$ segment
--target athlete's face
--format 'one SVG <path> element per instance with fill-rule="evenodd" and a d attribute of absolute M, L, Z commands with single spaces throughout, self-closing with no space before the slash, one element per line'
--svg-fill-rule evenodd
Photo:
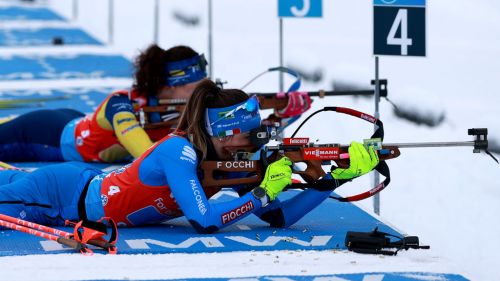
<path fill-rule="evenodd" d="M 238 147 L 251 146 L 252 144 L 248 133 L 241 134 L 237 134 L 232 136 L 221 138 L 211 137 L 215 150 L 217 155 L 220 160 L 231 160 L 231 156 L 230 149 L 232 147 Z"/>

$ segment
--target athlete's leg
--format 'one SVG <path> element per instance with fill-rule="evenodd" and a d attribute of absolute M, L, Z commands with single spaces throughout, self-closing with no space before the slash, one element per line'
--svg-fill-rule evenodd
<path fill-rule="evenodd" d="M 78 210 L 77 206 L 80 195 L 87 181 L 100 172 L 100 171 L 66 163 L 43 167 L 37 170 L 10 184 L 0 186 L 0 212 L 10 216 L 17 217 L 34 222 L 47 225 L 63 225 L 66 219 L 74 220 L 78 220 Z"/>
<path fill-rule="evenodd" d="M 5 161 L 63 161 L 62 155 L 60 151 L 60 139 L 64 126 L 72 120 L 84 116 L 83 113 L 70 109 L 58 109 L 54 110 L 39 110 L 24 114 L 14 119 L 0 125 L 0 160 Z"/>

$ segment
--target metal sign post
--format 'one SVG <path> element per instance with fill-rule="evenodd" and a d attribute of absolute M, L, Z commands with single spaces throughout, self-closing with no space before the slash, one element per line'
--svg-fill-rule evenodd
<path fill-rule="evenodd" d="M 279 28 L 279 53 L 280 61 L 279 63 L 280 67 L 284 67 L 283 58 L 283 17 L 303 18 L 304 17 L 322 17 L 322 0 L 278 0 L 278 6 Z M 282 93 L 284 90 L 284 73 L 280 71 L 279 82 L 279 88 Z"/>
<path fill-rule="evenodd" d="M 214 76 L 213 73 L 213 66 L 214 62 L 212 48 L 212 34 L 213 24 L 212 19 L 213 21 L 212 14 L 212 0 L 209 0 L 208 3 L 208 58 L 209 64 L 208 62 L 209 72 L 209 78 L 212 80 Z"/>
<path fill-rule="evenodd" d="M 75 21 L 78 19 L 78 0 L 73 0 L 72 5 L 72 20 Z"/>
<path fill-rule="evenodd" d="M 375 55 L 375 99 L 374 97 L 375 103 L 375 110 L 374 117 L 378 119 L 379 119 L 380 115 L 379 111 L 380 93 L 379 67 L 379 57 Z M 379 215 L 380 213 L 380 193 L 378 193 L 374 195 L 373 200 L 373 204 L 374 212 Z M 380 181 L 380 176 L 378 172 L 379 171 L 374 171 L 373 176 L 374 174 L 374 183 L 377 185 Z M 375 124 L 374 127 L 374 131 L 377 130 L 377 126 Z"/>
<path fill-rule="evenodd" d="M 374 5 L 373 44 L 373 52 L 375 56 L 375 117 L 379 119 L 380 84 L 379 75 L 379 55 L 416 56 L 426 56 L 425 13 L 426 0 L 374 0 L 373 5 Z M 380 214 L 380 195 L 377 193 L 374 197 L 373 207 L 376 214 Z M 374 183 L 379 184 L 379 173 L 374 170 Z"/>
<path fill-rule="evenodd" d="M 159 8 L 160 10 L 159 4 L 159 0 L 155 0 L 154 7 L 154 37 L 153 42 L 156 44 L 160 43 L 159 42 Z"/>
<path fill-rule="evenodd" d="M 283 63 L 283 20 L 281 17 L 279 20 L 279 66 L 282 67 L 284 66 Z M 279 90 L 280 92 L 284 92 L 284 74 L 281 70 L 279 73 Z"/>
<path fill-rule="evenodd" d="M 108 11 L 108 42 L 111 46 L 113 44 L 114 40 L 114 0 L 109 0 L 108 5 L 109 10 Z"/>

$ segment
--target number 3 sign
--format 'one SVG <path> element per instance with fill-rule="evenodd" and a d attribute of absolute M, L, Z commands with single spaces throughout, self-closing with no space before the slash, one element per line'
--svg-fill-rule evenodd
<path fill-rule="evenodd" d="M 421 56 L 426 56 L 425 11 L 426 0 L 374 0 L 374 55 L 381 55 Z"/>
<path fill-rule="evenodd" d="M 322 0 L 278 0 L 278 16 L 281 17 L 322 17 Z"/>

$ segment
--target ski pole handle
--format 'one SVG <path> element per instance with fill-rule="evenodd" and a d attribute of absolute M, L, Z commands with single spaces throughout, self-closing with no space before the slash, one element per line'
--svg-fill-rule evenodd
<path fill-rule="evenodd" d="M 60 244 L 67 246 L 76 250 L 85 255 L 92 255 L 93 253 L 90 249 L 86 247 L 86 245 L 80 242 L 76 241 L 75 240 L 63 237 L 58 237 L 55 241 L 59 243 Z"/>

